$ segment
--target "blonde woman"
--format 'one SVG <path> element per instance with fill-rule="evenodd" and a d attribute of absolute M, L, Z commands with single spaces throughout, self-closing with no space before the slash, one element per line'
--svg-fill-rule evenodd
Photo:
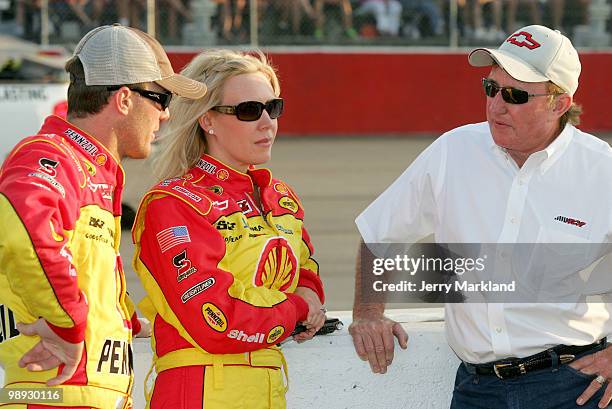
<path fill-rule="evenodd" d="M 309 339 L 324 323 L 323 290 L 316 263 L 312 258 L 313 248 L 303 223 L 304 214 L 302 204 L 289 186 L 273 177 L 268 169 L 254 167 L 269 161 L 283 107 L 277 76 L 262 54 L 254 56 L 225 50 L 200 53 L 181 74 L 207 84 L 207 95 L 196 102 L 178 98 L 171 104 L 172 118 L 168 123 L 158 170 L 163 181 L 146 194 L 142 202 L 133 232 L 136 246 L 135 267 L 148 294 L 141 306 L 153 323 L 154 364 L 157 375 L 152 393 L 148 397 L 150 408 L 285 408 L 284 359 L 276 344 L 289 336 L 298 322 L 305 323 L 308 331 L 294 337 L 299 341 Z"/>

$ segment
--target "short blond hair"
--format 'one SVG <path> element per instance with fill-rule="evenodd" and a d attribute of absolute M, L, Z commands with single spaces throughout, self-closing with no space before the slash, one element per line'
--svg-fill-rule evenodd
<path fill-rule="evenodd" d="M 205 135 L 198 122 L 199 118 L 213 107 L 222 103 L 222 94 L 223 86 L 228 79 L 237 75 L 253 73 L 262 73 L 268 78 L 273 89 L 275 96 L 280 96 L 280 85 L 275 70 L 261 51 L 251 54 L 229 50 L 219 49 L 202 52 L 197 56 L 180 72 L 183 75 L 206 84 L 208 89 L 206 95 L 200 99 L 194 100 L 178 97 L 174 97 L 169 107 L 171 116 L 162 133 L 161 149 L 155 160 L 155 174 L 161 179 L 165 179 L 182 176 L 188 169 L 192 168 L 206 151 L 206 144 Z"/>
<path fill-rule="evenodd" d="M 568 122 L 571 125 L 576 126 L 580 124 L 580 116 L 582 113 L 582 106 L 572 101 L 570 108 L 560 117 L 559 122 L 561 132 L 565 127 Z M 555 94 L 562 94 L 566 92 L 562 88 L 551 82 L 547 82 L 547 92 Z M 550 102 L 551 106 L 555 105 L 554 104 L 554 100 L 555 96 L 552 96 Z"/>

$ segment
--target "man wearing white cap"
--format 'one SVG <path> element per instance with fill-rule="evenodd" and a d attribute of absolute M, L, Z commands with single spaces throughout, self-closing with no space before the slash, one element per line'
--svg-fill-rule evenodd
<path fill-rule="evenodd" d="M 206 85 L 174 73 L 167 56 L 158 41 L 139 30 L 118 25 L 97 27 L 83 37 L 65 68 L 70 74 L 67 120 L 54 116 L 48 117 L 37 135 L 25 138 L 13 149 L 0 171 L 0 313 L 3 330 L 0 337 L 0 363 L 5 371 L 5 387 L 20 390 L 53 386 L 53 391 L 27 395 L 11 394 L 9 408 L 69 407 L 74 408 L 130 408 L 133 379 L 131 343 L 133 334 L 138 333 L 139 322 L 132 314 L 119 255 L 121 200 L 125 176 L 119 162 L 122 158 L 144 158 L 149 155 L 154 134 L 169 117 L 168 105 L 173 95 L 196 100 L 206 93 Z"/>
<path fill-rule="evenodd" d="M 450 131 L 431 144 L 400 177 L 357 218 L 356 222 L 365 243 L 414 243 L 433 233 L 437 243 L 577 243 L 584 246 L 572 245 L 585 258 L 585 248 L 603 248 L 609 258 L 612 227 L 612 151 L 607 143 L 577 129 L 581 109 L 573 101 L 581 69 L 578 54 L 567 37 L 543 26 L 534 25 L 519 29 L 505 40 L 498 49 L 476 49 L 469 54 L 469 63 L 474 66 L 493 66 L 482 84 L 486 97 L 486 122 L 468 125 Z M 451 347 L 463 363 L 458 368 L 451 409 L 606 407 L 612 397 L 612 350 L 607 346 L 606 337 L 612 334 L 612 305 L 603 303 L 479 303 L 445 304 L 446 334 Z M 393 337 L 406 349 L 407 335 L 399 324 L 385 317 L 383 304 L 367 303 L 361 291 L 361 268 L 358 264 L 353 324 L 350 329 L 358 355 L 369 362 L 374 373 L 385 373 L 393 358 Z"/>

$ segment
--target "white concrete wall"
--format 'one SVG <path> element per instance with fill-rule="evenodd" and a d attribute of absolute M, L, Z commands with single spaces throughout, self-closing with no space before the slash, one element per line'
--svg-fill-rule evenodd
<path fill-rule="evenodd" d="M 314 408 L 337 409 L 345 408 L 360 409 L 439 409 L 448 408 L 458 361 L 447 345 L 443 329 L 443 309 L 416 309 L 412 310 L 391 310 L 388 315 L 402 323 L 410 336 L 408 350 L 404 351 L 398 348 L 394 362 L 385 376 L 372 374 L 367 363 L 360 360 L 355 353 L 347 330 L 350 319 L 350 312 L 330 312 L 327 316 L 340 318 L 345 324 L 344 329 L 331 335 L 316 337 L 311 341 L 301 344 L 290 342 L 283 347 L 289 367 L 290 385 L 288 396 L 288 409 L 309 409 Z M 138 339 L 135 343 L 134 353 L 136 377 L 134 394 L 135 408 L 144 408 L 143 381 L 150 364 L 151 354 L 148 340 Z"/>

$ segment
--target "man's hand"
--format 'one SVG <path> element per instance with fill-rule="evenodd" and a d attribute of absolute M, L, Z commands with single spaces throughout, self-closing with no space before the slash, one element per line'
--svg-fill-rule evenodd
<path fill-rule="evenodd" d="M 70 379 L 75 372 L 81 359 L 84 347 L 84 341 L 76 344 L 67 342 L 60 337 L 49 327 L 44 319 L 40 318 L 33 323 L 29 324 L 18 323 L 17 328 L 20 333 L 27 336 L 38 336 L 42 339 L 35 346 L 22 356 L 19 362 L 19 366 L 23 368 L 26 367 L 30 371 L 43 371 L 52 369 L 64 364 L 65 366 L 59 375 L 47 381 L 47 386 L 56 386 Z"/>
<path fill-rule="evenodd" d="M 325 310 L 317 294 L 312 289 L 305 287 L 297 287 L 294 293 L 302 298 L 307 302 L 309 309 L 307 320 L 301 323 L 306 326 L 307 330 L 300 333 L 294 336 L 293 339 L 299 343 L 312 339 L 318 330 L 324 325 L 326 317 L 325 314 Z"/>
<path fill-rule="evenodd" d="M 585 374 L 592 375 L 599 375 L 601 382 L 595 379 L 591 383 L 579 397 L 576 401 L 578 405 L 584 405 L 600 388 L 605 387 L 605 391 L 599 403 L 599 408 L 606 408 L 612 399 L 612 385 L 610 381 L 612 380 L 612 345 L 603 350 L 589 355 L 570 363 L 569 366 Z"/>
<path fill-rule="evenodd" d="M 394 355 L 394 336 L 398 339 L 399 344 L 402 349 L 407 349 L 408 336 L 400 324 L 386 317 L 381 312 L 380 314 L 361 316 L 354 316 L 354 320 L 349 327 L 349 332 L 352 336 L 355 349 L 361 359 L 369 362 L 372 372 L 384 374 L 387 370 L 387 368 L 392 362 Z"/>

